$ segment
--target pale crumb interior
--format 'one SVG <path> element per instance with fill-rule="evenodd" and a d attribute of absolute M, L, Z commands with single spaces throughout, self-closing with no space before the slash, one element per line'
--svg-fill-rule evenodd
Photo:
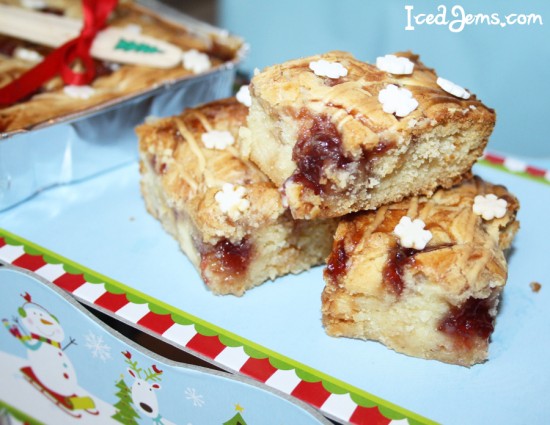
<path fill-rule="evenodd" d="M 392 202 L 399 201 L 410 194 L 431 194 L 438 186 L 449 187 L 458 182 L 462 175 L 467 172 L 482 153 L 478 137 L 478 128 L 461 129 L 448 125 L 436 127 L 431 131 L 424 133 L 414 142 L 395 154 L 381 157 L 376 164 L 372 172 L 380 183 L 369 191 L 364 192 L 363 196 L 366 201 L 366 209 L 373 209 L 380 205 Z"/>
<path fill-rule="evenodd" d="M 375 209 L 382 205 L 399 201 L 411 195 L 430 195 L 438 186 L 449 187 L 458 182 L 465 176 L 482 152 L 490 132 L 490 126 L 485 129 L 482 124 L 477 123 L 457 125 L 453 122 L 423 129 L 417 137 L 401 143 L 397 149 L 391 149 L 373 161 L 370 170 L 360 169 L 361 163 L 348 167 L 359 172 L 353 177 L 344 171 L 325 169 L 325 177 L 340 190 L 319 195 L 310 190 L 304 190 L 301 185 L 290 184 L 285 187 L 292 213 L 295 218 L 336 217 L 360 210 Z M 260 106 L 259 101 L 254 98 L 248 119 L 249 128 L 243 143 L 243 148 L 249 156 L 276 185 L 282 186 L 295 171 L 296 165 L 292 158 L 292 152 L 298 131 L 299 121 L 283 115 L 273 117 L 266 105 Z"/>
<path fill-rule="evenodd" d="M 306 223 L 297 226 L 289 217 L 285 218 L 281 217 L 277 222 L 270 223 L 254 232 L 249 238 L 252 248 L 250 262 L 245 274 L 240 279 L 227 274 L 217 273 L 208 266 L 202 270 L 202 275 L 208 286 L 214 293 L 241 295 L 247 290 L 264 282 L 291 273 L 298 273 L 323 263 L 330 250 L 332 234 L 335 227 L 330 223 L 326 222 L 314 224 Z"/>
<path fill-rule="evenodd" d="M 466 348 L 456 344 L 453 338 L 437 329 L 441 320 L 449 313 L 449 303 L 440 295 L 440 289 L 433 285 L 419 283 L 413 291 L 408 291 L 398 298 L 388 292 L 376 296 L 357 293 L 347 293 L 340 289 L 325 290 L 323 304 L 323 321 L 327 334 L 334 336 L 341 336 L 378 341 L 395 351 L 416 357 L 439 360 L 448 363 L 468 366 L 485 361 L 488 353 L 488 341 L 481 338 L 473 338 L 471 347 Z M 495 288 L 491 294 L 491 298 L 497 298 L 502 288 Z M 493 316 L 497 313 L 495 307 L 491 312 Z"/>
<path fill-rule="evenodd" d="M 263 107 L 258 104 L 259 100 L 253 98 L 249 113 L 247 120 L 249 131 L 246 135 L 246 139 L 241 139 L 241 146 L 249 153 L 250 157 L 259 167 L 277 186 L 281 186 L 284 182 L 294 171 L 296 166 L 292 159 L 292 151 L 298 130 L 299 125 L 299 121 L 287 116 L 272 116 L 262 108 L 268 108 L 267 105 Z"/>
<path fill-rule="evenodd" d="M 292 220 L 290 214 L 286 214 L 254 231 L 248 239 L 252 247 L 249 266 L 242 276 L 236 277 L 229 273 L 215 272 L 216 268 L 208 264 L 201 264 L 201 256 L 194 241 L 202 241 L 200 229 L 197 228 L 185 210 L 183 205 L 173 205 L 162 189 L 160 178 L 156 175 L 147 158 L 142 157 L 142 192 L 148 211 L 161 222 L 166 231 L 176 238 L 182 250 L 197 269 L 210 290 L 217 294 L 231 294 L 240 296 L 247 290 L 268 280 L 290 273 L 297 273 L 322 263 L 331 250 L 332 236 L 335 229 L 335 222 L 331 220 L 309 222 Z"/>

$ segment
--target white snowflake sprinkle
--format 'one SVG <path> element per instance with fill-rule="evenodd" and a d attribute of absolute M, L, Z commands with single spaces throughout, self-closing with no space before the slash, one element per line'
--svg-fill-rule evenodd
<path fill-rule="evenodd" d="M 414 63 L 407 58 L 403 57 L 399 57 L 394 55 L 389 54 L 382 57 L 378 57 L 376 60 L 376 64 L 377 68 L 383 71 L 393 74 L 397 75 L 401 75 L 412 74 L 414 67 Z"/>
<path fill-rule="evenodd" d="M 144 122 L 147 124 L 152 124 L 161 120 L 161 117 L 160 117 L 153 115 L 149 115 L 145 117 Z"/>
<path fill-rule="evenodd" d="M 14 56 L 19 59 L 24 60 L 30 62 L 40 62 L 43 60 L 43 56 L 37 52 L 33 50 L 24 48 L 22 47 L 17 47 L 14 52 Z"/>
<path fill-rule="evenodd" d="M 255 67 L 253 71 L 253 75 L 255 76 L 260 74 L 261 72 L 259 68 L 257 67 Z"/>
<path fill-rule="evenodd" d="M 246 193 L 246 189 L 241 186 L 236 186 L 230 183 L 226 183 L 222 186 L 222 190 L 215 194 L 215 199 L 223 213 L 227 213 L 231 219 L 236 220 L 241 217 L 242 213 L 248 209 L 251 203 L 246 199 L 244 197 Z"/>
<path fill-rule="evenodd" d="M 111 358 L 111 347 L 104 343 L 102 335 L 96 335 L 90 331 L 85 337 L 85 346 L 89 349 L 91 353 L 94 358 L 98 358 L 104 362 Z"/>
<path fill-rule="evenodd" d="M 335 79 L 348 75 L 348 71 L 343 65 L 338 62 L 329 62 L 323 59 L 317 61 L 313 61 L 309 63 L 309 67 L 316 75 L 330 78 Z"/>
<path fill-rule="evenodd" d="M 192 401 L 194 407 L 202 407 L 205 403 L 205 402 L 202 395 L 198 394 L 194 388 L 189 388 L 188 386 L 185 391 L 185 398 Z"/>
<path fill-rule="evenodd" d="M 211 63 L 209 58 L 207 54 L 198 51 L 193 49 L 183 52 L 182 56 L 183 64 L 184 68 L 189 70 L 196 74 L 209 70 L 211 67 Z"/>
<path fill-rule="evenodd" d="M 31 9 L 42 9 L 46 7 L 47 7 L 47 5 L 45 1 L 41 0 L 21 0 L 21 5 L 26 8 Z"/>
<path fill-rule="evenodd" d="M 252 102 L 248 84 L 243 86 L 241 86 L 236 95 L 236 99 L 245 106 L 250 107 Z"/>
<path fill-rule="evenodd" d="M 444 78 L 438 77 L 437 83 L 443 90 L 452 95 L 466 100 L 470 98 L 470 94 L 467 90 L 460 86 Z"/>
<path fill-rule="evenodd" d="M 112 71 L 115 72 L 120 69 L 121 65 L 119 63 L 111 62 L 106 62 L 106 66 Z"/>
<path fill-rule="evenodd" d="M 95 90 L 93 87 L 86 85 L 80 86 L 72 85 L 68 85 L 64 87 L 64 93 L 68 96 L 72 98 L 85 100 L 88 99 L 95 94 Z"/>
<path fill-rule="evenodd" d="M 208 149 L 212 149 L 223 150 L 229 146 L 234 144 L 234 138 L 229 131 L 213 130 L 202 134 L 201 139 L 204 144 Z"/>
<path fill-rule="evenodd" d="M 410 220 L 412 219 L 407 216 L 403 216 L 398 224 L 394 229 L 394 233 L 399 237 L 401 246 L 407 248 L 412 248 L 418 250 L 424 249 L 426 245 L 432 238 L 432 234 L 429 230 L 424 230 L 425 224 L 421 219 Z"/>
<path fill-rule="evenodd" d="M 382 105 L 384 112 L 394 114 L 398 117 L 405 117 L 418 107 L 418 101 L 413 96 L 411 92 L 407 89 L 398 87 L 392 84 L 389 84 L 379 92 L 378 99 Z"/>
<path fill-rule="evenodd" d="M 140 25 L 136 24 L 129 24 L 124 27 L 124 31 L 130 34 L 134 35 L 138 35 L 142 33 L 142 28 Z"/>
<path fill-rule="evenodd" d="M 506 213 L 507 205 L 507 201 L 503 199 L 499 198 L 493 194 L 488 194 L 484 196 L 478 195 L 474 198 L 473 211 L 476 215 L 480 215 L 484 220 L 491 220 L 494 218 L 502 218 Z"/>

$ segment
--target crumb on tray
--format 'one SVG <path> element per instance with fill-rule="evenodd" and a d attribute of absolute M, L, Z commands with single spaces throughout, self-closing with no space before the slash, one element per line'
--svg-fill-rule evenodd
<path fill-rule="evenodd" d="M 542 287 L 543 286 L 539 283 L 534 281 L 530 283 L 530 287 L 533 292 L 538 293 Z"/>

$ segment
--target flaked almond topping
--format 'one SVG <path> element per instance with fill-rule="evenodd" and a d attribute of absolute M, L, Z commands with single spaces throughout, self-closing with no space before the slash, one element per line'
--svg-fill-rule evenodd
<path fill-rule="evenodd" d="M 329 62 L 323 59 L 317 61 L 313 61 L 309 63 L 309 67 L 316 75 L 329 78 L 336 79 L 343 77 L 348 75 L 348 71 L 343 65 L 338 62 Z"/>
<path fill-rule="evenodd" d="M 378 57 L 376 60 L 376 64 L 377 68 L 381 70 L 392 74 L 399 75 L 403 75 L 412 74 L 414 69 L 414 63 L 407 58 L 403 57 L 399 57 L 394 55 L 389 54 L 382 57 Z"/>
<path fill-rule="evenodd" d="M 400 245 L 405 248 L 412 248 L 416 250 L 423 250 L 432 238 L 432 234 L 429 230 L 424 230 L 425 224 L 421 219 L 410 220 L 412 219 L 407 216 L 403 216 L 398 224 L 394 227 L 394 234 L 398 236 Z"/>
<path fill-rule="evenodd" d="M 443 90 L 452 95 L 456 97 L 461 98 L 466 100 L 470 98 L 470 94 L 467 90 L 460 86 L 448 80 L 438 76 L 437 83 Z"/>
<path fill-rule="evenodd" d="M 473 211 L 476 215 L 480 215 L 484 220 L 491 220 L 495 218 L 502 218 L 506 213 L 507 205 L 507 201 L 503 199 L 499 198 L 493 194 L 489 194 L 485 195 L 478 195 L 474 198 Z"/>

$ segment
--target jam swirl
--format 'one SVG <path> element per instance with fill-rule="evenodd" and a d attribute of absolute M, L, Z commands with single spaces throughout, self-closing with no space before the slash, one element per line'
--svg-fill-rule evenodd
<path fill-rule="evenodd" d="M 233 243 L 224 237 L 214 245 L 203 245 L 200 250 L 201 256 L 201 269 L 209 268 L 215 273 L 220 273 L 225 274 L 228 278 L 235 277 L 242 277 L 246 272 L 251 259 L 252 249 L 252 245 L 246 237 L 237 243 Z"/>
<path fill-rule="evenodd" d="M 331 281 L 332 283 L 336 284 L 340 277 L 345 273 L 347 266 L 348 255 L 346 251 L 345 244 L 345 239 L 339 239 L 335 244 L 327 261 L 327 266 L 324 272 L 325 277 Z"/>
<path fill-rule="evenodd" d="M 397 296 L 401 295 L 404 289 L 405 285 L 403 278 L 405 266 L 410 265 L 414 265 L 415 261 L 414 255 L 420 251 L 412 248 L 404 248 L 398 245 L 390 251 L 389 256 L 383 271 L 383 281 Z"/>
<path fill-rule="evenodd" d="M 326 169 L 343 170 L 356 177 L 370 173 L 373 162 L 394 146 L 393 142 L 381 141 L 372 149 L 368 150 L 364 149 L 357 159 L 350 158 L 344 153 L 342 143 L 342 136 L 330 118 L 325 115 L 315 115 L 305 121 L 312 123 L 307 127 L 302 128 L 292 152 L 292 158 L 297 167 L 290 180 L 312 190 L 317 196 L 342 191 L 326 178 Z M 307 117 L 307 113 L 300 113 L 299 118 Z"/>
<path fill-rule="evenodd" d="M 297 169 L 293 175 L 293 181 L 299 183 L 308 188 L 314 191 L 317 195 L 325 191 L 326 187 L 322 182 L 323 172 L 323 168 L 333 165 L 339 168 L 343 168 L 352 161 L 345 157 L 342 150 L 342 143 L 341 136 L 337 129 L 328 116 L 313 116 L 313 124 L 308 128 L 302 131 L 293 149 L 292 159 L 297 165 Z"/>
<path fill-rule="evenodd" d="M 481 299 L 470 297 L 460 306 L 456 306 L 452 307 L 446 317 L 442 319 L 438 326 L 438 330 L 452 336 L 466 347 L 470 346 L 472 339 L 477 337 L 487 340 L 494 330 L 494 318 L 491 316 L 490 311 L 494 304 L 493 298 Z"/>

